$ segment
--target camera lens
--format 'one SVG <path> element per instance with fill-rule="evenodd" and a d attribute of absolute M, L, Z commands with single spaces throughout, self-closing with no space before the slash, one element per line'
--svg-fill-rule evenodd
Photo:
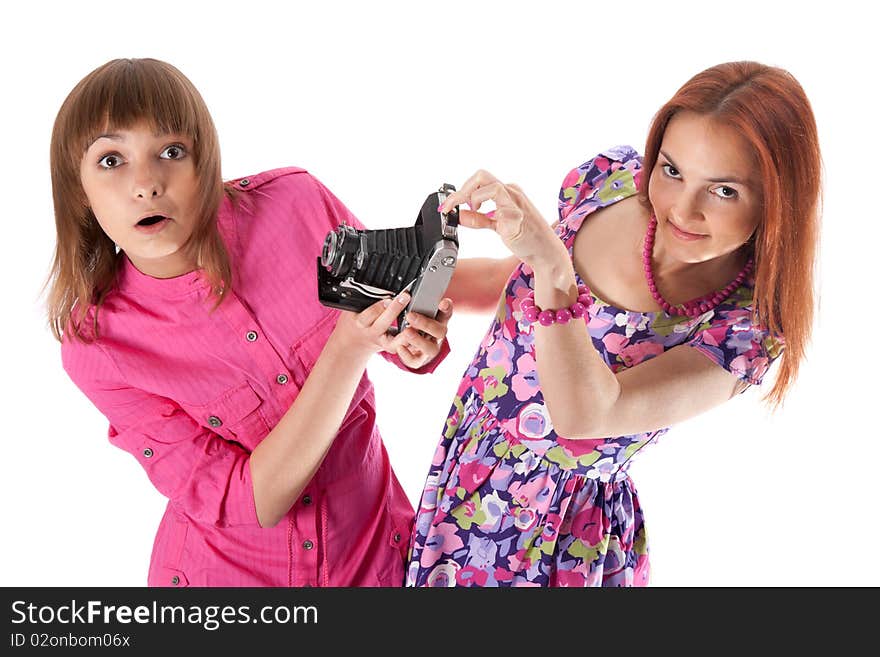
<path fill-rule="evenodd" d="M 358 268 L 363 257 L 360 253 L 360 231 L 348 225 L 340 225 L 336 230 L 327 234 L 322 248 L 321 263 L 333 276 L 341 277 L 348 276 L 352 270 Z"/>
<path fill-rule="evenodd" d="M 331 270 L 333 269 L 333 261 L 337 254 L 338 248 L 337 232 L 329 232 L 325 238 L 322 250 L 321 258 L 321 262 L 324 267 Z"/>

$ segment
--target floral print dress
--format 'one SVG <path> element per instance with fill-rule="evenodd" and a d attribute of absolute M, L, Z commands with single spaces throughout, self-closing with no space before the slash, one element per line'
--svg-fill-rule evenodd
<path fill-rule="evenodd" d="M 642 509 L 628 470 L 633 457 L 668 429 L 633 435 L 573 441 L 556 434 L 544 403 L 536 368 L 533 329 L 521 322 L 520 302 L 533 288 L 532 270 L 521 263 L 509 278 L 495 318 L 460 382 L 422 493 L 410 545 L 406 586 L 646 586 L 649 574 L 648 548 Z M 759 384 L 784 343 L 751 323 L 752 281 L 748 281 L 715 309 L 694 318 L 616 308 L 593 296 L 589 309 L 588 331 L 596 349 L 614 373 L 632 367 L 678 345 L 689 345 L 750 384 Z M 555 230 L 571 252 L 578 229 L 590 213 L 637 193 L 642 158 L 629 146 L 620 146 L 604 152 L 567 174 L 559 196 L 560 221 Z"/>

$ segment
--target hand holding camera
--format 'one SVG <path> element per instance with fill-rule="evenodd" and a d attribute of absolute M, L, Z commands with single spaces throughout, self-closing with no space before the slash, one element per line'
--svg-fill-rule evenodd
<path fill-rule="evenodd" d="M 413 312 L 432 320 L 438 317 L 438 307 L 454 271 L 458 255 L 458 206 L 443 211 L 439 209 L 456 189 L 453 185 L 446 184 L 427 197 L 412 227 L 372 230 L 359 230 L 344 224 L 327 234 L 317 265 L 319 301 L 327 306 L 359 313 L 379 301 L 390 300 L 406 290 L 411 298 L 397 317 L 397 326 L 389 328 L 391 333 L 401 332 L 409 326 L 408 315 Z M 427 326 L 419 330 L 427 334 Z"/>

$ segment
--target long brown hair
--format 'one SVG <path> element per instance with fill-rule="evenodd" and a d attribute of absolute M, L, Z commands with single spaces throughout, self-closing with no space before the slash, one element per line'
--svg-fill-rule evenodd
<path fill-rule="evenodd" d="M 49 326 L 59 341 L 65 333 L 71 333 L 86 342 L 98 336 L 98 311 L 108 292 L 113 288 L 123 255 L 101 228 L 89 205 L 80 180 L 80 162 L 90 143 L 109 128 L 126 129 L 145 119 L 157 132 L 185 134 L 192 139 L 200 194 L 199 218 L 193 232 L 184 248 L 190 249 L 210 282 L 219 304 L 232 278 L 228 254 L 217 229 L 216 217 L 224 192 L 217 134 L 206 104 L 192 83 L 175 66 L 153 59 L 117 59 L 108 62 L 91 72 L 76 85 L 64 101 L 55 120 L 50 147 L 51 174 L 57 237 L 53 263 L 47 283 L 50 287 L 47 303 Z"/>
<path fill-rule="evenodd" d="M 650 173 L 654 168 L 666 127 L 676 113 L 685 110 L 708 116 L 737 130 L 752 150 L 761 174 L 763 215 L 755 235 L 748 245 L 755 259 L 754 321 L 784 338 L 785 346 L 774 386 L 764 398 L 777 408 L 796 377 L 812 331 L 814 312 L 814 275 L 821 210 L 821 158 L 815 119 L 807 96 L 798 82 L 788 71 L 754 62 L 743 61 L 720 64 L 699 73 L 683 85 L 655 116 L 649 131 L 644 156 L 644 172 L 639 193 L 642 202 L 647 204 Z"/>

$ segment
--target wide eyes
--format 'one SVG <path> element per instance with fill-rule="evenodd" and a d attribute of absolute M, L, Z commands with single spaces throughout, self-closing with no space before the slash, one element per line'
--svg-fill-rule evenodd
<path fill-rule="evenodd" d="M 178 160 L 184 158 L 187 153 L 186 148 L 181 144 L 173 144 L 165 148 L 159 156 L 164 159 Z"/>
<path fill-rule="evenodd" d="M 102 156 L 98 162 L 99 166 L 105 169 L 112 169 L 118 167 L 122 162 L 122 158 L 117 154 L 113 153 Z"/>
<path fill-rule="evenodd" d="M 165 147 L 159 154 L 159 159 L 170 160 L 180 160 L 186 157 L 188 153 L 186 148 L 183 144 L 175 143 Z M 111 152 L 102 155 L 98 161 L 98 165 L 102 168 L 108 170 L 117 168 L 125 162 L 124 158 L 117 152 Z"/>

